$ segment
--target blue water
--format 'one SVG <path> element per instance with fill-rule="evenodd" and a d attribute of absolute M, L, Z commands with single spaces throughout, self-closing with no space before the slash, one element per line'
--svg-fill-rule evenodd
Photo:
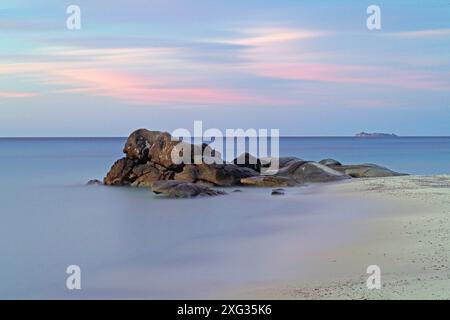
<path fill-rule="evenodd" d="M 318 246 L 344 241 L 348 235 L 342 222 L 361 217 L 370 213 L 354 202 L 322 201 L 325 195 L 308 193 L 302 188 L 291 189 L 285 197 L 275 198 L 270 196 L 270 190 L 250 189 L 218 198 L 185 200 L 158 199 L 145 189 L 84 186 L 89 179 L 102 178 L 115 160 L 122 156 L 124 138 L 110 139 L 0 139 L 0 298 L 89 298 L 93 297 L 184 298 L 200 297 L 205 298 L 217 297 L 222 290 L 265 280 L 275 280 L 307 272 L 307 263 L 302 260 Z M 282 138 L 281 143 L 281 155 L 290 155 L 310 160 L 332 157 L 344 163 L 377 163 L 398 171 L 414 174 L 450 174 L 450 138 L 443 137 L 429 138 Z M 66 289 L 66 267 L 74 263 L 82 268 L 82 290 L 74 292 Z M 332 202 L 332 211 L 325 206 Z"/>

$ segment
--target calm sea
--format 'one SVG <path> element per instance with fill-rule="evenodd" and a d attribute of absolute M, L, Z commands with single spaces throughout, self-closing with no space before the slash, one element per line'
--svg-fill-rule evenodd
<path fill-rule="evenodd" d="M 168 200 L 154 197 L 148 190 L 140 189 L 84 186 L 89 179 L 101 179 L 115 160 L 122 156 L 123 138 L 91 139 L 0 139 L 0 298 L 69 298 L 114 297 L 167 298 L 218 297 L 220 292 L 258 282 L 276 280 L 308 273 L 307 256 L 316 250 L 330 243 L 337 244 L 347 240 L 345 221 L 363 218 L 372 212 L 354 202 L 330 201 L 330 196 L 300 188 L 292 188 L 285 197 L 270 197 L 270 190 L 253 188 L 218 198 L 186 200 Z M 318 160 L 330 157 L 345 163 L 377 163 L 398 171 L 414 174 L 450 174 L 450 137 L 411 137 L 407 138 L 281 138 L 281 155 L 289 155 L 311 160 Z M 82 291 L 70 291 L 66 289 L 66 268 L 70 265 L 80 265 L 82 272 Z"/>

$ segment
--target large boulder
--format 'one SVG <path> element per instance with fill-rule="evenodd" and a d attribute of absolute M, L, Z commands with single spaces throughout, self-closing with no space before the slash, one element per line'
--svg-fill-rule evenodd
<path fill-rule="evenodd" d="M 116 161 L 111 168 L 107 175 L 104 179 L 104 185 L 127 185 L 131 184 L 134 180 L 132 171 L 136 164 L 135 160 L 127 158 L 123 158 Z"/>
<path fill-rule="evenodd" d="M 206 144 L 196 145 L 174 139 L 168 132 L 152 131 L 144 129 L 138 129 L 131 134 L 128 139 L 123 150 L 128 158 L 136 160 L 141 163 L 151 162 L 162 166 L 168 169 L 178 172 L 182 170 L 184 164 L 174 160 L 173 156 L 177 154 L 179 159 L 185 158 L 187 163 L 195 163 L 194 155 L 200 156 L 199 161 L 203 160 L 203 154 L 205 154 L 210 158 L 216 157 L 220 160 L 220 154 L 213 150 Z M 184 158 L 184 152 L 189 153 Z"/>
<path fill-rule="evenodd" d="M 239 156 L 233 160 L 234 164 L 240 167 L 244 167 L 249 168 L 257 172 L 261 172 L 261 162 L 259 159 L 252 155 L 248 153 L 244 153 Z"/>
<path fill-rule="evenodd" d="M 373 164 L 362 164 L 360 165 L 352 165 L 330 166 L 335 170 L 340 172 L 346 175 L 348 175 L 354 178 L 365 178 L 382 177 L 401 176 L 406 174 L 396 172 L 384 167 Z"/>
<path fill-rule="evenodd" d="M 283 176 L 288 177 L 294 180 L 298 183 L 306 183 L 327 182 L 338 181 L 351 178 L 349 176 L 340 172 L 321 164 L 315 162 L 299 161 L 294 161 L 285 167 L 280 169 L 277 174 L 279 176 Z"/>
<path fill-rule="evenodd" d="M 241 179 L 241 184 L 245 185 L 263 187 L 285 187 L 294 186 L 297 184 L 296 181 L 288 177 L 276 176 L 267 176 L 259 175 L 261 176 L 257 176 L 246 178 Z"/>
<path fill-rule="evenodd" d="M 188 198 L 200 196 L 213 196 L 222 195 L 226 192 L 214 190 L 208 187 L 188 182 L 173 180 L 169 181 L 158 181 L 154 182 L 151 186 L 152 191 L 156 194 L 162 194 L 168 197 L 173 198 Z"/>

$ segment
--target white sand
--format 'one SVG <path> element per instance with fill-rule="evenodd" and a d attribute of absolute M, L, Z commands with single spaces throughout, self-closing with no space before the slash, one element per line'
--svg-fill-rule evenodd
<path fill-rule="evenodd" d="M 247 298 L 314 299 L 450 299 L 450 176 L 414 176 L 353 180 L 349 183 L 327 186 L 326 191 L 357 199 L 366 199 L 369 207 L 372 203 L 382 204 L 375 215 L 368 219 L 355 223 L 357 238 L 350 244 L 345 244 L 327 252 L 322 252 L 314 257 L 308 257 L 310 263 L 314 263 L 317 268 L 307 279 L 292 279 L 286 282 L 266 283 L 244 289 L 233 297 Z M 381 290 L 369 290 L 366 285 L 366 281 L 369 276 L 365 270 L 370 265 L 378 265 L 381 269 Z"/>

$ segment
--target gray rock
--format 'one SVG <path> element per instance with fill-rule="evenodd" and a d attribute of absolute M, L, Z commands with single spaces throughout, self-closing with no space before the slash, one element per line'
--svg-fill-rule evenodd
<path fill-rule="evenodd" d="M 276 189 L 273 189 L 271 193 L 271 195 L 283 195 L 285 194 L 285 190 L 280 188 Z"/>
<path fill-rule="evenodd" d="M 265 168 L 270 167 L 272 163 L 274 163 L 278 162 L 278 167 L 281 168 L 285 167 L 291 163 L 295 161 L 303 161 L 302 159 L 295 157 L 281 157 L 277 158 L 273 157 L 262 157 L 264 158 L 260 158 L 261 163 L 261 167 Z"/>
<path fill-rule="evenodd" d="M 382 177 L 401 176 L 406 174 L 395 172 L 387 168 L 373 164 L 363 164 L 359 165 L 352 165 L 332 166 L 333 169 L 342 173 L 350 176 L 354 178 L 363 178 Z"/>
<path fill-rule="evenodd" d="M 283 176 L 288 177 L 294 180 L 298 183 L 304 183 L 327 182 L 338 181 L 351 178 L 350 176 L 333 169 L 324 165 L 314 162 L 298 161 L 294 161 L 287 166 L 279 170 L 277 174 L 279 176 Z"/>
<path fill-rule="evenodd" d="M 158 181 L 154 182 L 151 186 L 152 191 L 156 194 L 162 194 L 170 198 L 190 198 L 200 196 L 214 196 L 227 194 L 224 192 L 211 189 L 211 188 L 188 182 L 172 180 L 168 181 Z"/>
<path fill-rule="evenodd" d="M 320 164 L 328 166 L 339 166 L 343 165 L 338 161 L 333 159 L 324 159 L 318 162 L 320 163 Z"/>
<path fill-rule="evenodd" d="M 90 180 L 85 184 L 89 186 L 95 186 L 104 184 L 99 180 L 95 179 L 91 180 Z"/>

